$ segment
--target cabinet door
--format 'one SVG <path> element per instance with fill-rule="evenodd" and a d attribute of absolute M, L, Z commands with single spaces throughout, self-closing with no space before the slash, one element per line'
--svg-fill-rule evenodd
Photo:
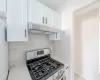
<path fill-rule="evenodd" d="M 52 27 L 56 26 L 54 24 L 54 11 L 52 9 L 48 8 L 47 8 L 46 12 L 47 10 L 47 22 L 46 22 L 48 26 Z"/>
<path fill-rule="evenodd" d="M 7 35 L 8 39 L 6 40 L 11 41 L 27 41 L 28 40 L 28 36 L 27 33 L 28 35 L 27 24 L 27 0 L 7 0 Z"/>
<path fill-rule="evenodd" d="M 49 35 L 49 40 L 61 40 L 61 33 L 59 32 L 57 33 L 56 33 Z"/>
<path fill-rule="evenodd" d="M 6 12 L 6 0 L 0 0 L 0 11 Z"/>
<path fill-rule="evenodd" d="M 54 12 L 54 18 L 55 28 L 61 29 L 61 17 L 60 13 Z"/>
<path fill-rule="evenodd" d="M 0 80 L 6 80 L 7 79 L 8 71 L 8 45 L 5 38 L 6 38 L 5 33 L 5 27 L 6 29 L 5 24 L 0 18 Z"/>
<path fill-rule="evenodd" d="M 39 2 L 35 0 L 29 0 L 28 3 L 28 21 L 31 22 L 32 22 L 36 24 L 44 24 L 44 5 L 43 5 Z"/>
<path fill-rule="evenodd" d="M 24 26 L 23 27 L 18 25 L 19 26 L 15 25 L 7 28 L 7 40 L 8 42 L 19 41 L 27 41 L 28 39 L 27 34 L 28 36 L 27 32 L 27 28 L 26 30 Z"/>

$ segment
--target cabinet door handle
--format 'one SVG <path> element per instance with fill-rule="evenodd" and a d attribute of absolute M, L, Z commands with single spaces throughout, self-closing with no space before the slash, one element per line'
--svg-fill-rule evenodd
<path fill-rule="evenodd" d="M 44 24 L 44 18 L 43 16 L 42 21 Z"/>
<path fill-rule="evenodd" d="M 4 29 L 5 34 L 5 38 L 4 36 L 6 42 L 7 40 L 7 28 L 6 25 Z"/>
<path fill-rule="evenodd" d="M 25 30 L 25 38 L 26 36 L 26 28 Z"/>
<path fill-rule="evenodd" d="M 48 19 L 46 17 L 46 25 L 48 23 Z"/>
<path fill-rule="evenodd" d="M 57 32 L 56 34 L 56 39 L 57 37 Z"/>

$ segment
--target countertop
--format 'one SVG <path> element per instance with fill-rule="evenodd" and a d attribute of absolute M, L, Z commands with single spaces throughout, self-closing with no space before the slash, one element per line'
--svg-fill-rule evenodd
<path fill-rule="evenodd" d="M 17 67 L 10 69 L 9 76 L 8 75 L 8 80 L 32 80 L 28 71 L 27 66 L 20 66 L 18 67 Z"/>

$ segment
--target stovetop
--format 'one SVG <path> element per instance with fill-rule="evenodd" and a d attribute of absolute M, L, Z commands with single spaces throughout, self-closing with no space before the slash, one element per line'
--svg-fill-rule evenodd
<path fill-rule="evenodd" d="M 64 66 L 63 64 L 51 58 L 50 55 L 47 55 L 39 58 L 28 60 L 27 61 L 27 66 L 29 70 L 31 76 L 33 80 L 43 80 L 41 79 L 47 76 L 50 77 L 47 75 L 51 74 L 52 75 L 51 73 L 55 71 L 61 67 Z"/>

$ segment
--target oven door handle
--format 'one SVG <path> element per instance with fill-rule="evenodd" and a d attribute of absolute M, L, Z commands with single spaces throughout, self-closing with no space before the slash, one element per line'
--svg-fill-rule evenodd
<path fill-rule="evenodd" d="M 64 75 L 63 75 L 56 77 L 56 79 L 53 78 L 53 80 L 62 80 L 66 80 Z"/>

